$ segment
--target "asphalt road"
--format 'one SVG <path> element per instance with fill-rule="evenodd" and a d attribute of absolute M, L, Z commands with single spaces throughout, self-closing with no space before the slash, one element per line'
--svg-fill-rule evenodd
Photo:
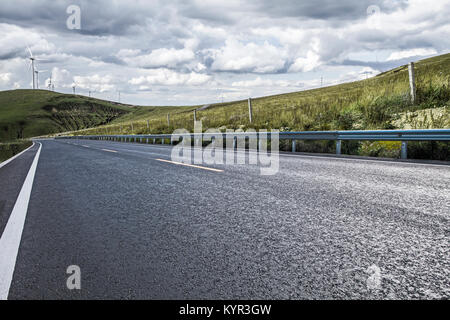
<path fill-rule="evenodd" d="M 155 159 L 170 160 L 170 147 L 99 141 L 45 140 L 42 145 L 8 299 L 320 299 L 415 299 L 450 299 L 449 225 L 450 211 L 450 167 L 446 166 L 295 155 L 280 155 L 280 171 L 274 176 L 262 176 L 256 165 L 204 165 L 222 172 L 184 166 Z M 3 229 L 37 149 L 37 145 L 0 170 L 0 233 Z M 81 272 L 81 290 L 69 290 L 66 286 L 68 265 L 79 265 Z"/>

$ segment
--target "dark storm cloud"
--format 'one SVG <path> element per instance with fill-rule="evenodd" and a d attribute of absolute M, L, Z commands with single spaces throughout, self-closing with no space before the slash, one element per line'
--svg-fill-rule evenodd
<path fill-rule="evenodd" d="M 378 6 L 382 12 L 388 13 L 398 9 L 407 6 L 407 1 L 403 0 L 401 1 L 389 2 L 382 0 L 362 0 L 358 1 L 348 0 L 330 0 L 308 1 L 302 2 L 294 0 L 283 0 L 271 1 L 260 1 L 259 11 L 271 16 L 286 17 L 294 17 L 315 19 L 328 20 L 346 20 L 351 21 L 367 17 L 367 10 L 369 6 Z"/>
<path fill-rule="evenodd" d="M 213 25 L 228 25 L 244 18 L 258 17 L 315 19 L 326 20 L 331 24 L 334 20 L 345 21 L 352 21 L 367 17 L 367 8 L 371 5 L 379 6 L 383 12 L 388 13 L 406 6 L 408 1 L 364 0 L 360 1 L 348 0 L 337 1 L 333 0 L 307 1 L 289 0 L 246 2 L 238 5 L 234 5 L 219 1 L 213 2 L 180 1 L 169 3 L 157 1 L 140 2 L 126 1 L 120 3 L 103 0 L 92 1 L 82 0 L 71 0 L 59 1 L 45 0 L 37 1 L 15 0 L 2 0 L 0 4 L 0 21 L 27 27 L 40 27 L 47 28 L 62 32 L 67 32 L 66 25 L 67 14 L 66 10 L 69 5 L 79 5 L 82 11 L 82 28 L 79 33 L 91 35 L 124 35 L 129 33 L 135 26 L 145 26 L 149 19 L 168 22 L 170 15 L 176 13 L 181 18 L 202 20 Z M 180 30 L 175 29 L 173 32 L 176 37 Z"/>
<path fill-rule="evenodd" d="M 153 16 L 152 7 L 148 5 L 147 6 L 127 5 L 127 1 L 121 4 L 113 3 L 104 0 L 100 1 L 56 1 L 44 0 L 40 1 L 10 0 L 2 0 L 0 4 L 0 21 L 25 27 L 29 27 L 49 29 L 58 32 L 74 32 L 74 30 L 68 30 L 66 26 L 66 22 L 69 15 L 66 11 L 69 5 L 78 5 L 81 9 L 81 23 L 82 27 L 79 33 L 90 35 L 123 35 L 128 33 L 132 27 L 146 24 L 146 18 Z"/>

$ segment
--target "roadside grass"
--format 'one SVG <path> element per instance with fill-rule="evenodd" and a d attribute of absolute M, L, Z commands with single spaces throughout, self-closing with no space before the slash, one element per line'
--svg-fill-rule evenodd
<path fill-rule="evenodd" d="M 23 140 L 25 141 L 19 141 L 4 143 L 0 143 L 0 162 L 2 162 L 10 158 L 19 153 L 27 148 L 32 145 L 32 142 L 28 140 Z"/>

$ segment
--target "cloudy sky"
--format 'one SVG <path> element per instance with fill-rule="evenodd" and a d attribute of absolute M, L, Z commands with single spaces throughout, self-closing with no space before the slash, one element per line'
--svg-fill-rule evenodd
<path fill-rule="evenodd" d="M 39 75 L 40 88 L 45 87 L 51 76 L 56 92 L 71 92 L 75 82 L 77 93 L 86 94 L 91 90 L 94 97 L 117 100 L 120 94 L 122 102 L 145 105 L 181 105 L 202 104 L 295 91 L 365 78 L 401 64 L 450 51 L 450 0 L 316 0 L 273 0 L 251 1 L 227 0 L 173 0 L 76 1 L 0 0 L 0 90 L 31 87 L 32 80 L 29 68 L 27 45 L 38 59 L 37 70 L 46 70 Z M 74 26 L 73 11 L 67 12 L 69 5 L 79 6 L 81 14 L 81 29 L 68 29 L 67 20 Z"/>

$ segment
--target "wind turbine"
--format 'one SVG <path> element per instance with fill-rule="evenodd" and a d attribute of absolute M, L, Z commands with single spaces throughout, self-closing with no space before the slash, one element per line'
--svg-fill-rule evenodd
<path fill-rule="evenodd" d="M 50 76 L 49 81 L 47 85 L 47 88 L 50 92 L 52 89 L 52 73 L 50 73 Z"/>
<path fill-rule="evenodd" d="M 30 57 L 29 56 L 30 62 L 29 69 L 32 68 L 32 79 L 33 89 L 35 89 L 35 66 L 34 64 L 36 59 L 35 58 L 32 53 L 31 49 L 28 46 L 27 49 L 29 53 Z"/>
<path fill-rule="evenodd" d="M 28 59 L 30 60 L 29 69 L 31 69 L 32 73 L 32 77 L 33 89 L 36 89 L 36 82 L 35 75 L 39 72 L 44 72 L 42 71 L 37 71 L 37 73 L 36 73 L 35 66 L 35 61 L 46 61 L 48 60 L 38 59 L 33 55 L 33 54 L 30 48 L 30 47 L 27 46 L 28 54 L 29 52 L 29 57 Z M 38 84 L 37 85 L 38 87 Z"/>
<path fill-rule="evenodd" d="M 47 72 L 47 70 L 35 70 L 36 78 L 36 89 L 39 89 L 39 73 Z"/>
<path fill-rule="evenodd" d="M 96 90 L 92 90 L 90 87 L 88 93 L 89 91 L 89 97 L 91 97 L 91 94 L 96 93 Z"/>
<path fill-rule="evenodd" d="M 77 84 L 74 82 L 72 84 L 73 93 L 75 96 L 76 92 L 76 88 Z"/>

